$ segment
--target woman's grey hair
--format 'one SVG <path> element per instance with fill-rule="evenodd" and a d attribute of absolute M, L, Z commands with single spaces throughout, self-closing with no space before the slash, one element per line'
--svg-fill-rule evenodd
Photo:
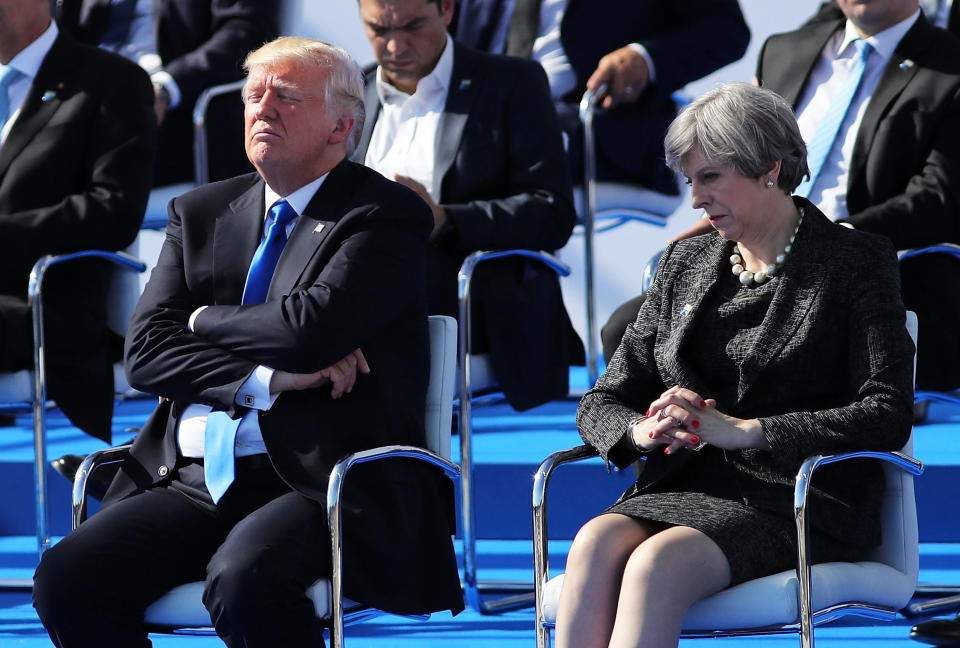
<path fill-rule="evenodd" d="M 248 55 L 244 61 L 243 68 L 248 75 L 257 66 L 274 64 L 284 62 L 293 62 L 299 65 L 312 66 L 329 70 L 329 77 L 324 89 L 324 101 L 328 108 L 349 115 L 355 122 L 351 138 L 347 144 L 347 157 L 354 151 L 360 138 L 365 118 L 363 75 L 359 67 L 344 49 L 323 41 L 299 37 L 280 37 L 262 46 Z"/>
<path fill-rule="evenodd" d="M 664 143 L 667 166 L 682 175 L 681 161 L 685 154 L 697 147 L 708 162 L 731 167 L 746 177 L 757 178 L 768 172 L 777 161 L 782 162 L 777 184 L 785 193 L 791 194 L 808 172 L 806 147 L 799 130 L 792 108 L 781 96 L 769 90 L 741 82 L 729 82 L 721 85 L 697 98 L 682 110 L 669 127 Z"/>

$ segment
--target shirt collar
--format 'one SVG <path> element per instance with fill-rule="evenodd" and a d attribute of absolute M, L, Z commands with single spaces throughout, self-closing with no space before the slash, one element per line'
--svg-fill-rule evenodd
<path fill-rule="evenodd" d="M 285 197 L 281 196 L 265 183 L 265 216 L 277 200 L 285 199 L 296 212 L 298 216 L 302 214 L 313 197 L 330 173 L 328 172 L 293 192 Z"/>
<path fill-rule="evenodd" d="M 8 66 L 13 68 L 32 79 L 36 77 L 42 63 L 52 46 L 58 34 L 58 29 L 55 22 L 51 20 L 50 25 L 40 36 L 14 56 Z"/>
<path fill-rule="evenodd" d="M 402 102 L 410 96 L 415 96 L 422 99 L 428 95 L 448 92 L 453 66 L 453 42 L 448 33 L 446 40 L 446 44 L 437 63 L 429 74 L 418 81 L 416 92 L 412 95 L 408 95 L 395 87 L 383 78 L 382 67 L 378 65 L 376 77 L 376 88 L 381 104 Z"/>
<path fill-rule="evenodd" d="M 873 50 L 881 56 L 885 62 L 892 57 L 897 46 L 907 32 L 917 20 L 920 14 L 919 9 L 908 18 L 878 33 L 864 39 L 872 46 Z M 838 50 L 838 54 L 843 53 L 852 42 L 860 38 L 853 23 L 847 19 L 844 35 Z"/>

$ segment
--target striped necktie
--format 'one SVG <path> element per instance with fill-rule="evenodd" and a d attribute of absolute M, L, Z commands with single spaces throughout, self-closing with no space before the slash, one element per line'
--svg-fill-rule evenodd
<path fill-rule="evenodd" d="M 235 476 L 235 465 L 234 460 L 237 432 L 241 419 L 233 419 L 224 412 L 217 411 L 208 413 L 205 430 L 204 451 L 204 469 L 205 483 L 214 503 L 218 503 L 234 480 Z M 273 219 L 251 262 L 242 299 L 242 304 L 261 303 L 265 301 L 271 280 L 283 249 L 287 241 L 286 227 L 298 214 L 285 200 L 280 199 L 269 209 Z"/>
<path fill-rule="evenodd" d="M 793 193 L 805 197 L 809 195 L 826 162 L 832 149 L 840 128 L 862 81 L 868 57 L 872 48 L 866 40 L 856 39 L 852 43 L 856 51 L 849 73 L 837 93 L 807 146 L 807 159 L 810 173 L 809 178 L 801 183 Z"/>

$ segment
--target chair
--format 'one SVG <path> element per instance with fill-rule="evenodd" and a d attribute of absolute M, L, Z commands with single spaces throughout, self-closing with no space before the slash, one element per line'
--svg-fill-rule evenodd
<path fill-rule="evenodd" d="M 332 550 L 333 578 L 319 580 L 309 588 L 308 593 L 319 617 L 330 622 L 330 648 L 340 648 L 344 645 L 343 624 L 357 622 L 377 615 L 382 612 L 344 598 L 341 576 L 342 562 L 341 495 L 348 472 L 354 466 L 376 460 L 401 457 L 419 460 L 441 468 L 452 480 L 460 476 L 460 467 L 450 462 L 450 436 L 456 367 L 457 322 L 452 318 L 432 315 L 429 319 L 430 339 L 430 372 L 426 404 L 426 438 L 428 449 L 411 446 L 386 446 L 358 452 L 345 457 L 336 464 L 330 474 L 327 492 L 327 508 Z M 195 632 L 212 633 L 210 617 L 201 600 L 204 583 L 196 582 L 175 587 L 146 610 L 145 624 L 166 630 L 191 629 Z M 87 501 L 86 482 L 91 472 L 101 466 L 121 461 L 131 446 L 121 446 L 96 452 L 88 456 L 81 465 L 74 483 L 72 517 L 74 529 L 86 518 Z"/>
<path fill-rule="evenodd" d="M 147 266 L 133 256 L 137 250 L 135 241 L 125 252 L 112 252 L 92 250 L 60 255 L 46 255 L 36 262 L 31 271 L 28 286 L 28 302 L 32 310 L 33 328 L 33 369 L 0 373 L 0 414 L 19 414 L 32 412 L 33 418 L 35 460 L 34 464 L 37 550 L 40 556 L 50 545 L 46 449 L 47 445 L 46 430 L 47 386 L 45 356 L 43 284 L 46 273 L 52 267 L 79 259 L 100 258 L 115 265 L 107 300 L 108 328 L 118 335 L 123 336 L 139 294 L 139 285 L 135 273 L 142 273 Z"/>
<path fill-rule="evenodd" d="M 796 569 L 744 582 L 702 599 L 689 609 L 683 624 L 682 637 L 708 637 L 799 632 L 802 648 L 814 648 L 814 626 L 850 614 L 891 621 L 909 601 L 916 585 L 919 567 L 917 517 L 912 478 L 922 473 L 922 464 L 908 455 L 912 450 L 912 437 L 900 452 L 861 451 L 828 455 L 814 455 L 804 461 L 796 476 L 794 496 L 794 512 L 797 526 L 798 556 Z M 812 565 L 809 556 L 807 497 L 814 471 L 821 466 L 854 458 L 873 458 L 884 462 L 886 485 L 882 514 L 882 544 L 871 552 L 867 560 L 855 563 L 825 563 Z M 533 495 L 534 544 L 536 591 L 537 647 L 549 647 L 563 576 L 550 579 L 547 557 L 547 512 L 546 489 L 553 470 L 559 465 L 595 456 L 597 452 L 586 445 L 550 454 L 536 472 Z M 908 311 L 907 326 L 916 341 L 916 316 Z"/>
<path fill-rule="evenodd" d="M 479 264 L 510 257 L 525 257 L 542 263 L 562 277 L 570 275 L 570 269 L 550 254 L 528 250 L 476 251 L 464 259 L 458 274 L 459 328 L 458 361 L 458 430 L 461 458 L 461 502 L 464 572 L 464 590 L 467 604 L 483 614 L 501 612 L 517 607 L 533 604 L 533 582 L 511 581 L 478 581 L 476 562 L 477 527 L 474 503 L 475 489 L 473 474 L 472 435 L 472 407 L 504 402 L 504 396 L 497 389 L 497 382 L 489 355 L 472 353 L 471 318 L 471 291 L 474 272 Z M 518 592 L 522 594 L 490 602 L 481 601 L 481 591 Z"/>
<path fill-rule="evenodd" d="M 606 90 L 602 85 L 597 91 L 587 90 L 581 99 L 579 106 L 579 113 L 584 132 L 584 191 L 578 187 L 575 196 L 583 232 L 585 280 L 587 369 L 589 387 L 596 382 L 598 375 L 596 304 L 594 266 L 594 235 L 598 232 L 609 230 L 632 221 L 665 227 L 668 218 L 681 204 L 683 195 L 664 194 L 638 186 L 623 183 L 601 182 L 596 181 L 596 147 L 593 126 L 596 96 Z M 675 94 L 674 100 L 679 106 L 687 103 L 687 99 Z M 603 221 L 607 222 L 600 227 L 596 225 Z"/>

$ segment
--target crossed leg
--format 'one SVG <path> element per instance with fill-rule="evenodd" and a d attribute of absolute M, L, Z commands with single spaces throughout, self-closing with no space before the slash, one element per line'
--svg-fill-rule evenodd
<path fill-rule="evenodd" d="M 675 648 L 678 644 L 682 621 L 689 606 L 698 600 L 725 587 L 730 582 L 730 569 L 726 558 L 718 546 L 703 533 L 688 527 L 673 527 L 660 531 L 651 525 L 619 514 L 605 514 L 591 520 L 578 532 L 567 558 L 566 573 L 557 612 L 556 648 Z"/>

